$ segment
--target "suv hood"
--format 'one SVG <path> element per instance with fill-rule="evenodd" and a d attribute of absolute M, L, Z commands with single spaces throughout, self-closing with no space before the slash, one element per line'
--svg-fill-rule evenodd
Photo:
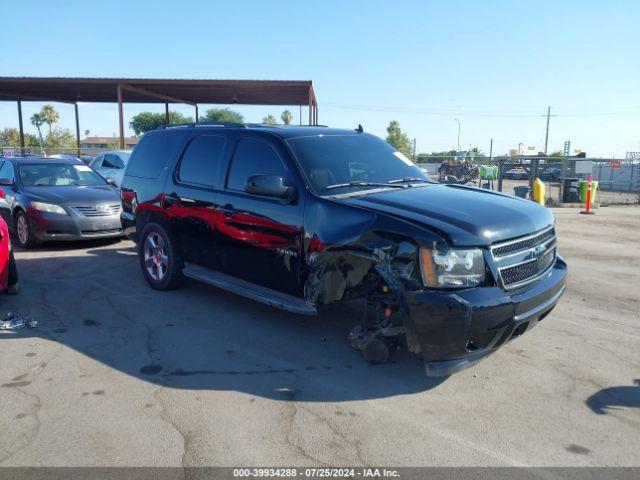
<path fill-rule="evenodd" d="M 333 197 L 336 201 L 381 212 L 417 223 L 427 228 L 434 229 L 444 233 L 454 245 L 465 246 L 487 246 L 493 243 L 529 234 L 554 224 L 554 218 L 548 209 L 532 201 L 488 190 L 458 185 L 433 184 L 429 186 L 390 190 L 376 193 L 347 197 Z"/>
<path fill-rule="evenodd" d="M 32 200 L 51 203 L 59 205 L 80 204 L 92 204 L 102 202 L 120 203 L 119 193 L 109 185 L 103 186 L 84 187 L 74 186 L 55 186 L 51 187 L 45 186 L 29 187 L 25 187 L 23 191 Z"/>

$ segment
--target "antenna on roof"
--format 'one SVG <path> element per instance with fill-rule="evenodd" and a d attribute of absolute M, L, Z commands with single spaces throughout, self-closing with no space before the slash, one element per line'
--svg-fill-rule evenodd
<path fill-rule="evenodd" d="M 358 127 L 354 130 L 358 133 L 363 133 L 363 128 L 361 124 L 358 124 Z"/>

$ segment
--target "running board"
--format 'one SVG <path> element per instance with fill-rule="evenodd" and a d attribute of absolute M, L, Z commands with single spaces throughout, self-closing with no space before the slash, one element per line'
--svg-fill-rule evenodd
<path fill-rule="evenodd" d="M 185 276 L 251 299 L 278 308 L 298 314 L 307 315 L 317 315 L 317 310 L 313 305 L 300 298 L 265 287 L 243 280 L 197 265 L 186 263 L 183 272 Z"/>

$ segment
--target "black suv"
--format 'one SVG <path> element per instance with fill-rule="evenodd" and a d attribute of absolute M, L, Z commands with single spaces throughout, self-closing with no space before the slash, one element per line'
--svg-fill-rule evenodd
<path fill-rule="evenodd" d="M 176 288 L 186 276 L 295 313 L 315 315 L 319 306 L 341 300 L 363 298 L 363 323 L 351 331 L 349 340 L 370 362 L 386 362 L 392 349 L 402 346 L 424 357 L 427 375 L 445 375 L 469 366 L 538 323 L 552 310 L 565 288 L 566 264 L 556 251 L 555 219 L 547 209 L 533 202 L 483 189 L 434 183 L 406 157 L 380 139 L 361 131 L 314 127 L 229 124 L 194 124 L 162 128 L 145 134 L 131 156 L 121 188 L 123 228 L 137 242 L 143 275 L 154 289 Z"/>

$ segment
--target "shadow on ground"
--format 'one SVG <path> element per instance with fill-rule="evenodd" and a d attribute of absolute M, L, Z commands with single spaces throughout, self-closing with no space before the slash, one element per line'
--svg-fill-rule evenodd
<path fill-rule="evenodd" d="M 348 346 L 346 336 L 359 317 L 357 306 L 346 305 L 327 308 L 319 318 L 298 316 L 271 308 L 196 282 L 189 282 L 179 290 L 159 293 L 148 287 L 141 275 L 134 246 L 129 241 L 114 245 L 101 243 L 86 250 L 78 250 L 78 255 L 18 257 L 22 293 L 16 297 L 3 297 L 1 311 L 12 310 L 27 313 L 39 321 L 38 328 L 0 334 L 0 342 L 27 337 L 39 337 L 60 343 L 116 370 L 149 382 L 173 388 L 207 390 L 233 390 L 279 400 L 335 402 L 377 398 L 421 392 L 436 387 L 446 379 L 426 378 L 422 363 L 417 356 L 401 351 L 395 352 L 392 363 L 374 366 L 363 361 L 359 353 Z M 69 244 L 47 248 L 72 248 Z"/>
<path fill-rule="evenodd" d="M 586 404 L 596 413 L 601 415 L 610 413 L 621 408 L 640 408 L 640 378 L 633 381 L 636 386 L 621 386 L 605 388 L 592 395 L 586 400 Z"/>

